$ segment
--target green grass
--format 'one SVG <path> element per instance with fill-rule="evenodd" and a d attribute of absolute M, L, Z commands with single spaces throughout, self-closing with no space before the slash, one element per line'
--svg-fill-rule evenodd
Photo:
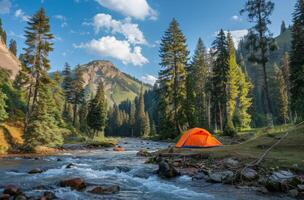
<path fill-rule="evenodd" d="M 92 139 L 88 139 L 85 143 L 90 146 L 101 147 L 112 147 L 116 145 L 118 141 L 117 138 L 109 137 L 99 136 Z"/>
<path fill-rule="evenodd" d="M 241 133 L 239 137 L 244 139 L 245 141 L 239 144 L 229 145 L 224 145 L 223 147 L 202 149 L 175 149 L 174 152 L 179 153 L 203 153 L 210 154 L 214 158 L 235 157 L 240 159 L 245 162 L 249 162 L 253 160 L 258 159 L 266 150 L 268 148 L 277 141 L 285 134 L 288 129 L 292 129 L 289 134 L 281 143 L 271 150 L 271 152 L 266 156 L 264 161 L 262 162 L 262 166 L 269 167 L 276 167 L 287 168 L 297 170 L 304 171 L 304 126 L 296 128 L 292 126 L 285 125 L 272 128 L 266 128 L 253 130 L 249 132 Z M 217 138 L 222 141 L 220 137 Z"/>

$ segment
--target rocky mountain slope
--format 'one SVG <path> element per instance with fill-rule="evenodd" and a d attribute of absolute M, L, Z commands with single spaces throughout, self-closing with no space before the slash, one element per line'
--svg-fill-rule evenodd
<path fill-rule="evenodd" d="M 0 39 L 0 68 L 2 68 L 10 71 L 11 73 L 11 77 L 14 78 L 17 74 L 20 68 L 20 63 L 16 56 L 11 53 L 6 46 Z"/>
<path fill-rule="evenodd" d="M 127 74 L 122 72 L 115 67 L 110 61 L 102 60 L 97 60 L 81 66 L 84 73 L 84 77 L 86 88 L 86 92 L 89 96 L 92 92 L 94 93 L 100 80 L 104 81 L 106 94 L 107 99 L 110 105 L 117 104 L 124 100 L 128 99 L 132 100 L 139 95 L 141 86 L 141 82 L 133 77 Z M 144 90 L 150 89 L 152 86 L 144 84 Z"/>

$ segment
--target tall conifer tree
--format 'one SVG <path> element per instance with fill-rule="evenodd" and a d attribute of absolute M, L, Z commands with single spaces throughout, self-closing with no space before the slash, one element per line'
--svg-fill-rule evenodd
<path fill-rule="evenodd" d="M 179 27 L 179 25 L 175 19 L 173 19 L 161 40 L 160 55 L 161 60 L 160 64 L 162 68 L 159 74 L 159 101 L 160 125 L 160 129 L 165 137 L 176 137 L 183 129 L 186 124 L 185 106 L 186 94 L 186 73 L 185 68 L 187 64 L 188 56 L 188 52 L 186 43 L 186 39 Z"/>
<path fill-rule="evenodd" d="M 87 122 L 89 127 L 93 130 L 93 137 L 97 136 L 98 132 L 103 132 L 106 124 L 107 114 L 107 108 L 105 95 L 103 82 L 101 80 L 98 86 L 96 94 L 94 99 L 92 99 L 89 106 L 89 110 L 87 118 Z"/>
<path fill-rule="evenodd" d="M 212 100 L 213 104 L 214 122 L 216 126 L 219 126 L 221 131 L 223 131 L 223 126 L 226 119 L 225 117 L 226 115 L 227 92 L 227 82 L 229 71 L 229 67 L 228 60 L 229 56 L 227 40 L 226 36 L 223 30 L 221 29 L 212 45 L 212 55 L 214 59 L 213 61 L 212 78 Z"/>
<path fill-rule="evenodd" d="M 254 23 L 254 26 L 249 30 L 247 49 L 249 49 L 251 54 L 249 60 L 251 62 L 260 64 L 262 68 L 263 73 L 264 95 L 261 96 L 266 100 L 262 101 L 265 102 L 264 111 L 266 115 L 269 127 L 273 125 L 273 112 L 271 100 L 269 90 L 269 86 L 268 73 L 266 67 L 266 65 L 269 59 L 268 56 L 269 52 L 274 51 L 276 48 L 274 40 L 271 36 L 268 25 L 271 24 L 270 17 L 274 9 L 274 3 L 269 0 L 247 0 L 244 7 L 241 11 L 241 13 L 248 12 L 248 18 L 249 22 Z"/>

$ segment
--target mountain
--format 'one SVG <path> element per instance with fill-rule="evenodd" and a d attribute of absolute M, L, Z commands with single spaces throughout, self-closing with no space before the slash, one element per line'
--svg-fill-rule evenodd
<path fill-rule="evenodd" d="M 102 60 L 97 60 L 91 62 L 87 64 L 81 65 L 83 72 L 83 76 L 85 83 L 86 87 L 86 94 L 90 95 L 95 92 L 99 81 L 101 80 L 104 81 L 106 96 L 109 104 L 112 105 L 115 103 L 118 104 L 123 101 L 128 99 L 132 100 L 139 95 L 142 83 L 137 79 L 121 71 L 114 66 L 110 61 Z M 144 90 L 147 90 L 151 88 L 151 86 L 143 83 Z"/>
<path fill-rule="evenodd" d="M 0 38 L 0 68 L 2 68 L 10 71 L 11 73 L 11 77 L 14 78 L 17 74 L 20 69 L 20 62 L 16 57 L 14 54 L 12 54 Z"/>

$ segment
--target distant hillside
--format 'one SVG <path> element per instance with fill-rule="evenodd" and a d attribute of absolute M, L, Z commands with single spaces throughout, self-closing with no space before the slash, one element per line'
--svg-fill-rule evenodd
<path fill-rule="evenodd" d="M 83 70 L 84 74 L 84 78 L 86 86 L 86 93 L 89 94 L 96 92 L 97 85 L 100 80 L 104 81 L 107 99 L 110 105 L 113 105 L 114 103 L 118 104 L 123 101 L 129 99 L 133 99 L 140 94 L 141 82 L 128 74 L 124 73 L 119 70 L 109 61 L 101 60 L 93 61 L 87 64 L 81 66 Z M 151 87 L 150 85 L 144 84 L 144 90 L 150 89 Z"/>
<path fill-rule="evenodd" d="M 2 68 L 10 71 L 11 73 L 11 77 L 14 78 L 17 74 L 20 69 L 20 62 L 8 49 L 2 41 L 0 37 L 0 68 Z"/>

